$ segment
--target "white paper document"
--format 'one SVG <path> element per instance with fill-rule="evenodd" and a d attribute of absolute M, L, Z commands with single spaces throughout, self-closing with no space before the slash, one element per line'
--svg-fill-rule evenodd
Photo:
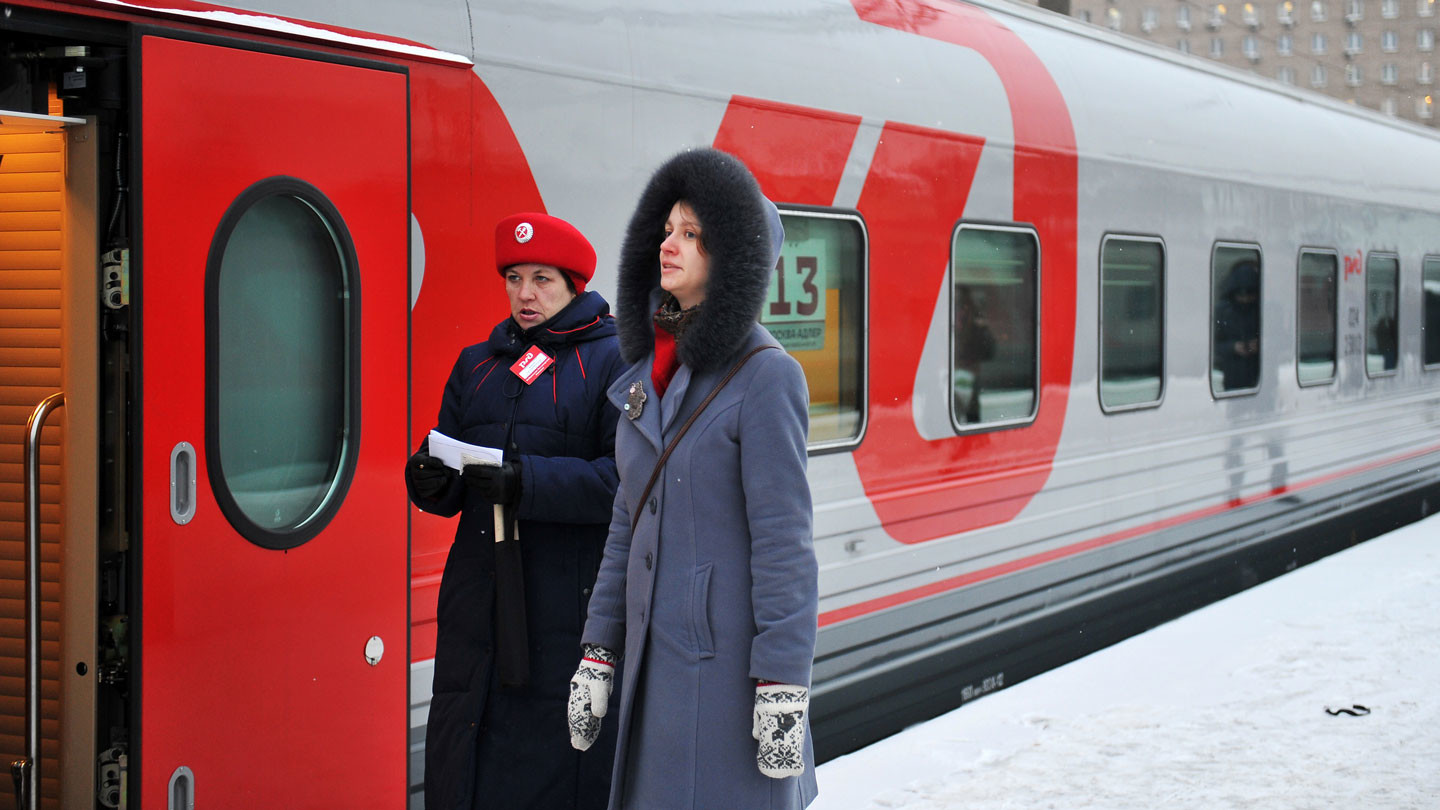
<path fill-rule="evenodd" d="M 431 430 L 428 439 L 429 454 L 439 459 L 447 466 L 459 471 L 467 464 L 474 464 L 498 466 L 503 462 L 503 453 L 500 449 L 470 444 L 457 440 L 435 430 Z"/>

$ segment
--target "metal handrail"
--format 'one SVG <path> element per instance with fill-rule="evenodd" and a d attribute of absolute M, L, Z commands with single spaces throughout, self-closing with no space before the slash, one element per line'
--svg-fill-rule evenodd
<path fill-rule="evenodd" d="M 40 725 L 40 590 L 39 583 L 40 541 L 40 513 L 39 448 L 41 431 L 50 413 L 64 405 L 64 394 L 58 392 L 47 397 L 36 406 L 27 423 L 24 453 L 25 544 L 25 622 L 26 632 L 25 665 L 26 725 L 24 757 L 11 763 L 18 810 L 38 810 L 40 803 L 39 789 Z"/>

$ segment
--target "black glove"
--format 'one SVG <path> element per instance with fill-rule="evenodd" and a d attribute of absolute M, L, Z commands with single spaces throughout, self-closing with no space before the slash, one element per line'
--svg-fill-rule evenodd
<path fill-rule="evenodd" d="M 418 495 L 429 500 L 436 500 L 448 490 L 458 474 L 438 459 L 422 451 L 414 454 L 407 463 L 405 473 L 407 480 Z"/>
<path fill-rule="evenodd" d="M 512 505 L 519 500 L 521 483 L 520 468 L 518 461 L 507 461 L 500 465 L 466 464 L 461 475 L 469 488 L 490 503 L 500 505 Z"/>

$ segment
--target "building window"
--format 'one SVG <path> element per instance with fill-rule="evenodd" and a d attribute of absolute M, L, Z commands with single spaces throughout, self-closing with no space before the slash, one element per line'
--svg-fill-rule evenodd
<path fill-rule="evenodd" d="M 1185 38 L 1180 38 L 1177 43 L 1177 48 L 1181 53 L 1188 54 L 1192 52 L 1190 41 Z"/>
<path fill-rule="evenodd" d="M 1417 14 L 1421 17 L 1428 17 L 1433 15 L 1435 11 L 1436 0 L 1417 0 Z"/>
<path fill-rule="evenodd" d="M 1394 53 L 1398 51 L 1398 34 L 1394 31 L 1384 31 L 1382 34 L 1382 51 L 1389 53 Z"/>
<path fill-rule="evenodd" d="M 812 448 L 852 444 L 859 439 L 864 423 L 865 292 L 866 282 L 866 234 L 862 220 L 854 214 L 782 210 L 785 239 L 760 320 L 803 368 L 809 391 L 809 442 Z"/>
<path fill-rule="evenodd" d="M 1297 375 L 1300 385 L 1310 385 L 1332 381 L 1335 377 L 1337 359 L 1337 299 L 1338 255 L 1332 251 L 1306 251 L 1300 254 L 1297 311 Z"/>
<path fill-rule="evenodd" d="M 1225 4 L 1218 4 L 1209 6 L 1209 12 L 1207 22 L 1208 26 L 1213 29 L 1217 29 L 1223 25 L 1225 21 L 1227 11 Z"/>
<path fill-rule="evenodd" d="M 1422 29 L 1417 32 L 1417 49 L 1423 52 L 1428 52 L 1433 50 L 1435 41 L 1435 34 L 1433 29 Z"/>
<path fill-rule="evenodd" d="M 1252 3 L 1246 2 L 1242 8 L 1242 17 L 1244 24 L 1252 28 L 1258 27 L 1259 23 L 1259 15 L 1255 7 Z"/>
<path fill-rule="evenodd" d="M 1347 85 L 1353 87 L 1360 86 L 1363 81 L 1363 72 L 1359 66 L 1348 63 L 1345 67 Z"/>
<path fill-rule="evenodd" d="M 1317 64 L 1312 67 L 1310 81 L 1312 88 L 1325 88 L 1328 82 L 1328 73 L 1325 65 Z"/>
<path fill-rule="evenodd" d="M 1440 256 L 1426 256 L 1423 261 L 1422 274 L 1424 339 L 1423 344 L 1423 363 L 1428 368 L 1440 365 Z"/>
<path fill-rule="evenodd" d="M 1399 0 L 1382 0 L 1382 10 L 1381 8 L 1382 17 L 1386 19 L 1396 19 L 1399 15 Z"/>
<path fill-rule="evenodd" d="M 1345 54 L 1352 56 L 1357 55 L 1363 52 L 1363 37 L 1361 33 L 1357 31 L 1352 31 L 1347 33 Z"/>
<path fill-rule="evenodd" d="M 1394 63 L 1385 63 L 1382 67 L 1382 73 L 1381 82 L 1385 85 L 1394 85 L 1398 83 L 1398 66 Z"/>
<path fill-rule="evenodd" d="M 1393 97 L 1386 97 L 1381 104 L 1381 112 L 1392 117 L 1398 115 L 1398 107 L 1397 100 Z"/>
<path fill-rule="evenodd" d="M 1328 48 L 1328 36 L 1323 33 L 1314 33 L 1312 36 L 1312 54 L 1321 55 L 1325 54 Z"/>
<path fill-rule="evenodd" d="M 1392 254 L 1371 254 L 1366 261 L 1366 371 L 1371 377 L 1394 373 L 1398 366 L 1398 322 L 1399 266 L 1398 257 Z"/>
<path fill-rule="evenodd" d="M 1277 72 L 1277 80 L 1286 85 L 1294 85 L 1296 78 L 1294 69 L 1288 66 L 1279 68 Z"/>
<path fill-rule="evenodd" d="M 1432 95 L 1427 95 L 1416 99 L 1416 111 L 1417 117 L 1423 120 L 1428 120 L 1432 118 L 1434 114 L 1434 104 Z"/>
<path fill-rule="evenodd" d="M 1256 390 L 1259 386 L 1261 346 L 1261 259 L 1258 247 L 1220 244 L 1215 247 L 1212 262 L 1212 392 L 1217 396 Z"/>
<path fill-rule="evenodd" d="M 1246 35 L 1243 40 L 1242 45 L 1242 50 L 1245 57 L 1252 61 L 1258 61 L 1260 57 L 1258 42 L 1257 38 L 1253 35 Z"/>
<path fill-rule="evenodd" d="M 1223 38 L 1217 36 L 1210 39 L 1210 44 L 1209 53 L 1210 57 L 1218 59 L 1223 57 L 1224 49 L 1224 43 Z"/>
<path fill-rule="evenodd" d="M 1363 19 L 1363 0 L 1346 0 L 1345 5 L 1345 19 L 1349 22 L 1357 22 Z"/>
<path fill-rule="evenodd" d="M 1288 33 L 1277 35 L 1276 42 L 1276 51 L 1278 56 L 1289 56 L 1293 54 L 1293 36 Z"/>
<path fill-rule="evenodd" d="M 1034 231 L 1018 227 L 960 225 L 952 242 L 951 267 L 952 289 L 952 418 L 957 428 L 1025 422 L 1033 419 L 1038 401 L 1038 361 L 1039 243 Z"/>
<path fill-rule="evenodd" d="M 1092 16 L 1090 10 L 1082 10 L 1077 13 L 1077 17 L 1081 22 L 1088 23 L 1092 23 Z"/>
<path fill-rule="evenodd" d="M 1310 7 L 1310 17 L 1313 22 L 1325 22 L 1327 15 L 1326 3 L 1325 0 L 1312 0 Z"/>
<path fill-rule="evenodd" d="M 1155 30 L 1158 26 L 1158 11 L 1152 7 L 1145 7 L 1142 12 L 1142 19 L 1141 28 L 1143 32 L 1149 33 Z"/>
<path fill-rule="evenodd" d="M 1432 64 L 1428 61 L 1420 63 L 1417 69 L 1417 83 L 1430 85 L 1433 81 L 1433 73 Z"/>
<path fill-rule="evenodd" d="M 1294 24 L 1294 4 L 1293 0 L 1282 0 L 1277 6 L 1277 19 L 1279 23 L 1286 26 L 1290 26 Z"/>
<path fill-rule="evenodd" d="M 1123 23 L 1122 15 L 1119 9 L 1113 6 L 1108 8 L 1105 13 L 1106 21 L 1106 27 L 1112 30 L 1119 31 L 1122 29 Z"/>
<path fill-rule="evenodd" d="M 1160 240 L 1151 238 L 1106 236 L 1102 244 L 1100 322 L 1100 400 L 1105 411 L 1159 404 L 1163 380 L 1164 248 Z"/>
<path fill-rule="evenodd" d="M 1182 4 L 1177 8 L 1176 15 L 1176 24 L 1179 29 L 1183 31 L 1187 31 L 1191 30 L 1191 20 L 1190 7 Z"/>
<path fill-rule="evenodd" d="M 358 455 L 359 401 L 358 397 L 360 290 L 353 242 L 337 210 L 317 188 L 292 178 L 270 178 L 242 191 L 217 227 L 206 279 L 207 345 L 207 448 L 209 478 L 221 511 L 241 535 L 254 544 L 271 549 L 292 549 L 314 537 L 336 512 L 351 479 Z"/>

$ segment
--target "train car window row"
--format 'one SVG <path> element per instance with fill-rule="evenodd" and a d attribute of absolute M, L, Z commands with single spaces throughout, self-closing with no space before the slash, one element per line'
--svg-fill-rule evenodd
<path fill-rule="evenodd" d="M 1164 313 L 1165 253 L 1163 241 L 1153 237 L 1106 235 L 1102 241 L 1100 268 L 1100 397 L 1102 408 L 1107 412 L 1157 406 L 1162 399 L 1164 375 Z"/>
<path fill-rule="evenodd" d="M 1298 264 L 1296 373 L 1301 386 L 1328 384 L 1336 380 L 1337 360 L 1337 323 L 1339 258 L 1336 251 L 1324 249 L 1302 249 Z"/>
<path fill-rule="evenodd" d="M 1039 355 L 1040 247 L 1036 232 L 1024 226 L 961 223 L 953 233 L 951 256 L 951 419 L 957 431 L 1018 424 L 1034 420 L 1038 403 Z"/>
<path fill-rule="evenodd" d="M 1440 256 L 1427 256 L 1423 258 L 1422 268 L 1423 312 L 1423 363 L 1426 369 L 1440 368 Z"/>
<path fill-rule="evenodd" d="M 808 441 L 811 451 L 854 447 L 863 435 L 865 420 L 866 297 L 868 244 L 864 221 L 857 213 L 815 209 L 786 208 L 781 211 L 785 240 L 760 321 L 804 368 L 810 395 L 810 421 Z"/>
<path fill-rule="evenodd" d="M 1212 323 L 1211 380 L 1212 393 L 1217 397 L 1254 393 L 1259 386 L 1261 348 L 1262 275 L 1261 254 L 1258 246 L 1217 242 L 1212 255 L 1212 294 L 1211 301 Z"/>
<path fill-rule="evenodd" d="M 1386 253 L 1371 253 L 1366 260 L 1366 321 L 1365 340 L 1366 372 L 1371 377 L 1388 376 L 1396 373 L 1398 366 L 1398 322 L 1399 266 L 1398 256 Z"/>
<path fill-rule="evenodd" d="M 207 364 L 213 371 L 207 384 L 207 438 L 211 483 L 222 511 L 240 534 L 260 546 L 279 549 L 298 546 L 318 533 L 341 500 L 357 453 L 351 438 L 358 427 L 358 398 L 352 389 L 358 360 L 358 285 L 354 273 L 354 246 L 334 206 L 315 188 L 292 178 L 273 178 L 244 191 L 224 217 L 212 245 L 207 284 Z"/>

